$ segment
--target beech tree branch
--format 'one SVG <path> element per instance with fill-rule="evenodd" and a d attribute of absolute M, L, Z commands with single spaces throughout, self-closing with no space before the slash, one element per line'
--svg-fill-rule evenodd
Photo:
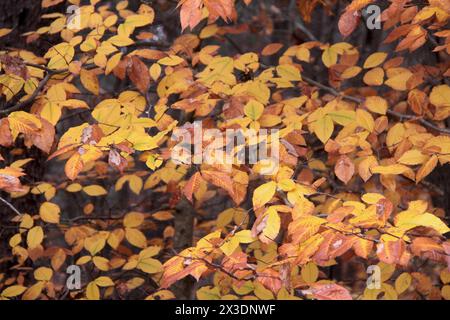
<path fill-rule="evenodd" d="M 19 216 L 23 216 L 22 215 L 11 203 L 4 199 L 5 198 L 0 197 L 0 201 L 4 203 L 7 206 Z"/>
<path fill-rule="evenodd" d="M 397 118 L 401 121 L 403 120 L 412 121 L 416 121 L 425 127 L 440 132 L 440 133 L 450 135 L 450 129 L 438 127 L 438 126 L 422 118 L 412 115 L 401 114 L 401 113 L 388 109 L 387 114 Z M 331 87 L 327 86 L 312 79 L 308 77 L 302 75 L 302 79 L 306 82 L 326 91 L 333 95 L 337 97 L 341 97 L 344 99 L 358 103 L 363 103 L 364 99 L 356 97 L 343 94 Z"/>

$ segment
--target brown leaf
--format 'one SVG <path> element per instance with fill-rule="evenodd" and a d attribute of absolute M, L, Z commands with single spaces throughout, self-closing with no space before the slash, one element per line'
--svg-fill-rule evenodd
<path fill-rule="evenodd" d="M 128 161 L 123 157 L 122 157 L 118 151 L 112 148 L 109 153 L 108 162 L 111 166 L 115 167 L 122 173 L 124 169 L 128 164 Z"/>
<path fill-rule="evenodd" d="M 0 120 L 0 145 L 5 147 L 9 147 L 13 145 L 13 138 L 10 130 L 8 118 L 4 118 Z"/>
<path fill-rule="evenodd" d="M 196 171 L 191 177 L 183 189 L 183 193 L 190 202 L 193 203 L 193 193 L 199 188 L 200 184 L 203 179 L 200 173 Z"/>
<path fill-rule="evenodd" d="M 384 262 L 388 264 L 395 264 L 400 263 L 400 260 L 405 250 L 405 242 L 400 239 L 396 241 L 387 241 L 381 242 L 377 244 L 377 256 L 379 257 L 380 261 Z"/>
<path fill-rule="evenodd" d="M 322 284 L 316 283 L 311 287 L 311 292 L 314 297 L 319 300 L 353 300 L 348 290 L 341 286 L 334 283 L 328 284 Z"/>
<path fill-rule="evenodd" d="M 379 217 L 381 217 L 384 223 L 387 221 L 391 214 L 393 210 L 393 205 L 391 201 L 385 198 L 381 199 L 376 203 L 376 212 Z"/>
<path fill-rule="evenodd" d="M 209 21 L 212 22 L 216 21 L 220 16 L 224 21 L 228 21 L 233 19 L 234 4 L 234 0 L 204 0 L 204 3 L 209 12 Z"/>
<path fill-rule="evenodd" d="M 191 30 L 200 22 L 202 18 L 202 14 L 200 6 L 201 6 L 202 2 L 202 0 L 187 0 L 182 3 L 180 14 L 180 18 L 182 29 L 183 32 L 187 27 L 191 27 Z"/>
<path fill-rule="evenodd" d="M 34 132 L 27 136 L 27 140 L 29 139 L 31 143 L 35 145 L 35 146 L 43 151 L 48 154 L 50 151 L 53 145 L 55 134 L 55 129 L 53 125 L 45 119 L 41 118 L 42 127 L 40 128 L 38 132 Z"/>
<path fill-rule="evenodd" d="M 201 172 L 204 179 L 218 187 L 219 187 L 227 191 L 230 196 L 232 197 L 234 196 L 233 183 L 233 182 L 229 174 L 222 172 L 218 171 L 206 170 L 202 170 Z"/>
<path fill-rule="evenodd" d="M 20 77 L 25 80 L 29 80 L 29 73 L 27 68 L 23 60 L 19 57 L 14 57 L 7 55 L 1 55 L 0 58 L 0 63 L 2 63 L 3 67 L 4 70 L 6 74 L 13 74 Z"/>
<path fill-rule="evenodd" d="M 128 70 L 128 75 L 130 79 L 141 93 L 145 94 L 149 86 L 150 82 L 150 74 L 149 74 L 147 66 L 136 56 L 132 56 L 131 59 L 132 61 L 131 66 Z"/>
<path fill-rule="evenodd" d="M 338 159 L 335 166 L 334 170 L 336 175 L 339 179 L 340 180 L 346 184 L 351 180 L 355 171 L 355 167 L 353 162 L 352 161 L 349 157 L 345 155 L 341 155 Z"/>
<path fill-rule="evenodd" d="M 358 25 L 360 21 L 360 16 L 357 11 L 347 11 L 343 14 L 342 14 L 339 20 L 338 25 L 339 30 L 341 34 L 345 37 L 351 35 Z"/>
<path fill-rule="evenodd" d="M 261 53 L 264 56 L 269 56 L 274 54 L 278 52 L 283 46 L 283 44 L 279 43 L 272 43 L 264 47 Z"/>

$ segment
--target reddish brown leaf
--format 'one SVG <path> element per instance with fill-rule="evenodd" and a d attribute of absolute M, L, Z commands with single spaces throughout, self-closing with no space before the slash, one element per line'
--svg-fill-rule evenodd
<path fill-rule="evenodd" d="M 338 27 L 341 34 L 345 37 L 351 35 L 358 25 L 360 21 L 360 16 L 357 11 L 345 11 L 341 16 L 338 23 Z"/>
<path fill-rule="evenodd" d="M 31 133 L 30 135 L 26 135 L 26 141 L 30 141 L 28 143 L 34 144 L 38 148 L 48 154 L 50 152 L 54 142 L 55 133 L 55 129 L 53 125 L 45 119 L 41 118 L 42 127 L 36 132 Z"/>
<path fill-rule="evenodd" d="M 232 197 L 234 196 L 233 183 L 232 178 L 231 180 L 230 174 L 218 171 L 206 170 L 202 170 L 201 172 L 204 179 L 218 187 L 219 187 L 227 191 L 230 196 Z"/>
<path fill-rule="evenodd" d="M 202 180 L 203 180 L 201 175 L 198 171 L 191 176 L 191 177 L 183 189 L 183 193 L 190 202 L 193 203 L 193 194 L 199 187 Z"/>
<path fill-rule="evenodd" d="M 341 155 L 338 159 L 335 166 L 334 170 L 336 175 L 339 179 L 340 180 L 346 184 L 351 180 L 355 171 L 355 167 L 353 162 L 352 161 L 349 157 L 345 155 Z"/>
<path fill-rule="evenodd" d="M 352 297 L 347 289 L 339 285 L 333 283 L 331 284 L 320 284 L 316 283 L 311 287 L 311 292 L 314 297 L 319 300 L 352 300 Z"/>
<path fill-rule="evenodd" d="M 180 22 L 181 20 L 182 31 L 183 31 L 188 27 L 192 28 L 191 29 L 191 30 L 201 21 L 202 17 L 201 9 L 200 7 L 203 1 L 199 0 L 187 0 L 182 3 L 180 14 Z"/>
<path fill-rule="evenodd" d="M 278 52 L 283 46 L 283 44 L 279 43 L 272 43 L 264 47 L 261 53 L 264 56 L 269 56 L 274 54 Z"/>
<path fill-rule="evenodd" d="M 0 144 L 1 146 L 8 147 L 12 146 L 13 142 L 13 138 L 10 130 L 8 118 L 4 118 L 0 120 Z"/>
<path fill-rule="evenodd" d="M 130 79 L 141 93 L 145 94 L 149 86 L 150 82 L 150 75 L 148 71 L 148 67 L 136 56 L 132 56 L 131 59 L 132 61 L 131 66 L 128 70 L 128 75 Z"/>
<path fill-rule="evenodd" d="M 3 66 L 3 68 L 6 74 L 13 74 L 25 80 L 29 80 L 29 73 L 27 68 L 23 60 L 19 57 L 14 57 L 7 55 L 1 55 L 0 58 L 0 62 Z"/>

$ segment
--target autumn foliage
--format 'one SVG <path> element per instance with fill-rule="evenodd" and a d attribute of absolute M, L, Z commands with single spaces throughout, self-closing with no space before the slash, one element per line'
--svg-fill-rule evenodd
<path fill-rule="evenodd" d="M 446 127 L 450 113 L 450 3 L 442 0 L 343 1 L 335 28 L 341 41 L 325 44 L 305 30 L 314 23 L 313 14 L 320 9 L 329 18 L 335 1 L 292 1 L 305 36 L 290 43 L 272 42 L 244 52 L 232 36 L 255 32 L 240 16 L 263 3 L 256 0 L 209 0 L 149 1 L 42 0 L 41 26 L 20 36 L 26 47 L 1 46 L 0 57 L 0 299 L 9 299 L 301 299 L 450 299 L 450 243 L 446 237 L 450 231 L 445 210 L 435 206 L 436 188 L 427 180 L 435 169 L 446 168 L 450 159 L 450 128 Z M 279 154 L 273 159 L 279 165 L 272 174 L 263 174 L 265 163 L 237 163 L 229 165 L 172 161 L 171 154 L 178 142 L 172 135 L 179 128 L 194 132 L 194 122 L 225 135 L 227 129 L 277 129 L 279 133 Z M 364 27 L 364 9 L 373 3 L 382 6 L 383 49 L 369 50 L 353 42 L 354 31 Z M 156 32 L 161 12 L 175 13 L 177 35 L 167 40 Z M 71 264 L 81 267 L 81 287 L 70 291 L 66 286 L 67 269 Z M 372 289 L 366 285 L 368 266 L 380 267 L 380 286 Z M 437 60 L 418 64 L 407 58 L 419 52 L 434 55 Z M 202 147 L 225 148 L 225 143 L 203 138 Z M 0 26 L 0 44 L 15 27 Z M 77 16 L 66 15 L 65 8 L 73 4 L 79 7 Z M 262 12 L 254 21 L 268 21 Z M 192 150 L 195 142 L 188 141 L 184 148 Z M 267 22 L 262 32 L 272 32 Z M 275 141 L 265 141 L 273 149 Z"/>

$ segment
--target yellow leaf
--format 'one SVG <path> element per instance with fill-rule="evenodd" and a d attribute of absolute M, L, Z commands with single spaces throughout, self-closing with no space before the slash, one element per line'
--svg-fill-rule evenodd
<path fill-rule="evenodd" d="M 393 165 L 379 166 L 375 166 L 371 168 L 371 172 L 375 174 L 381 174 L 385 175 L 388 174 L 392 174 L 396 175 L 401 174 L 409 170 L 409 168 L 403 165 L 399 164 L 395 164 Z"/>
<path fill-rule="evenodd" d="M 133 27 L 140 27 L 145 26 L 152 23 L 154 19 L 154 14 L 153 16 L 151 15 L 138 14 L 134 15 L 131 15 L 126 18 L 125 23 L 125 24 L 129 25 Z"/>
<path fill-rule="evenodd" d="M 68 68 L 68 64 L 73 61 L 72 60 L 75 54 L 75 50 L 73 46 L 68 43 L 65 42 L 58 44 L 49 49 L 47 53 L 45 54 L 44 58 L 50 59 L 47 65 L 50 69 L 56 70 Z"/>
<path fill-rule="evenodd" d="M 134 246 L 141 248 L 145 248 L 147 245 L 147 240 L 144 234 L 140 231 L 136 229 L 132 228 L 125 228 L 125 236 L 128 242 Z"/>
<path fill-rule="evenodd" d="M 226 256 L 230 256 L 239 246 L 239 240 L 234 236 L 232 236 L 224 241 L 224 243 L 219 247 Z"/>
<path fill-rule="evenodd" d="M 110 269 L 110 265 L 109 260 L 103 257 L 97 256 L 96 256 L 92 258 L 92 260 L 94 264 L 99 270 L 104 271 L 109 271 Z"/>
<path fill-rule="evenodd" d="M 377 193 L 365 193 L 361 198 L 365 203 L 370 204 L 375 204 L 380 200 L 386 198 L 382 195 Z"/>
<path fill-rule="evenodd" d="M 45 283 L 41 281 L 39 281 L 32 286 L 27 289 L 24 293 L 22 297 L 22 300 L 36 300 L 40 295 L 41 294 L 44 287 Z"/>
<path fill-rule="evenodd" d="M 102 186 L 98 185 L 92 185 L 84 187 L 83 186 L 83 191 L 90 196 L 99 196 L 106 195 L 107 193 L 107 192 Z"/>
<path fill-rule="evenodd" d="M 36 226 L 34 227 L 28 231 L 27 238 L 27 244 L 29 248 L 34 248 L 40 245 L 43 240 L 44 236 L 44 233 L 42 227 L 38 226 Z"/>
<path fill-rule="evenodd" d="M 327 115 L 320 117 L 317 121 L 314 122 L 314 132 L 321 142 L 325 144 L 328 141 L 332 134 L 334 130 L 334 126 L 332 118 Z"/>
<path fill-rule="evenodd" d="M 280 229 L 280 225 L 281 221 L 278 212 L 272 207 L 271 207 L 266 211 L 265 216 L 267 216 L 266 226 L 263 230 L 262 235 L 265 237 L 261 239 L 261 241 L 266 242 L 265 240 L 275 241 Z"/>
<path fill-rule="evenodd" d="M 353 66 L 348 68 L 341 74 L 341 78 L 344 79 L 349 79 L 354 77 L 360 73 L 362 69 L 360 69 L 362 68 L 357 66 Z"/>
<path fill-rule="evenodd" d="M 41 117 L 45 119 L 51 123 L 52 125 L 56 125 L 60 118 L 62 113 L 61 107 L 58 103 L 52 102 L 48 102 L 46 103 L 45 103 L 40 112 Z"/>
<path fill-rule="evenodd" d="M 21 235 L 22 234 L 18 233 L 16 234 L 10 238 L 9 243 L 10 247 L 14 248 L 16 246 L 20 244 L 22 240 Z"/>
<path fill-rule="evenodd" d="M 272 198 L 275 194 L 277 186 L 276 182 L 272 181 L 269 182 L 264 184 L 255 189 L 252 199 L 253 202 L 253 206 L 255 210 L 263 206 L 272 199 Z"/>
<path fill-rule="evenodd" d="M 244 110 L 245 115 L 251 119 L 255 121 L 259 119 L 261 116 L 264 110 L 264 105 L 259 102 L 255 100 L 252 99 L 245 105 Z"/>
<path fill-rule="evenodd" d="M 97 76 L 92 70 L 81 69 L 80 74 L 80 79 L 83 86 L 89 91 L 95 95 L 99 96 L 99 84 Z"/>
<path fill-rule="evenodd" d="M 272 292 L 264 287 L 261 283 L 257 282 L 255 282 L 255 286 L 254 293 L 259 299 L 264 300 L 271 300 L 275 298 Z"/>
<path fill-rule="evenodd" d="M 12 31 L 12 29 L 6 28 L 0 28 L 0 37 L 2 37 L 8 34 Z"/>
<path fill-rule="evenodd" d="M 413 76 L 412 72 L 407 69 L 401 69 L 392 76 L 387 80 L 385 81 L 385 85 L 386 85 L 396 90 L 401 91 L 407 90 L 407 81 Z"/>
<path fill-rule="evenodd" d="M 87 299 L 92 300 L 99 300 L 100 298 L 100 292 L 99 288 L 96 284 L 95 281 L 93 281 L 89 283 L 86 288 L 86 295 Z"/>
<path fill-rule="evenodd" d="M 120 47 L 129 46 L 135 43 L 134 42 L 134 41 L 126 35 L 122 34 L 123 35 L 117 35 L 112 37 L 108 39 L 108 43 L 109 42 L 114 45 Z"/>
<path fill-rule="evenodd" d="M 23 293 L 27 288 L 21 285 L 14 285 L 9 287 L 8 287 L 2 291 L 1 296 L 8 298 L 17 296 Z"/>
<path fill-rule="evenodd" d="M 374 120 L 371 114 L 368 112 L 362 109 L 357 109 L 356 112 L 356 121 L 359 126 L 365 129 L 370 132 L 373 132 L 375 124 Z"/>
<path fill-rule="evenodd" d="M 54 223 L 56 224 L 60 222 L 60 210 L 59 206 L 53 203 L 49 202 L 44 202 L 41 206 L 40 205 L 39 214 L 42 220 L 49 223 Z"/>
<path fill-rule="evenodd" d="M 365 69 L 372 68 L 379 66 L 380 64 L 384 62 L 387 56 L 387 53 L 381 52 L 378 52 L 371 54 L 365 61 L 363 66 Z"/>
<path fill-rule="evenodd" d="M 379 86 L 383 84 L 384 78 L 384 71 L 382 68 L 378 67 L 369 71 L 364 75 L 363 79 L 364 83 L 370 86 Z"/>
<path fill-rule="evenodd" d="M 433 88 L 430 94 L 430 102 L 437 107 L 450 107 L 450 86 L 449 86 L 445 84 L 444 85 L 440 85 Z"/>
<path fill-rule="evenodd" d="M 238 243 L 245 243 L 243 244 L 251 243 L 257 240 L 256 238 L 252 237 L 251 232 L 251 230 L 240 230 L 242 231 L 237 232 L 234 237 L 240 242 Z"/>
<path fill-rule="evenodd" d="M 159 260 L 152 258 L 146 258 L 144 259 L 140 259 L 136 267 L 146 273 L 151 274 L 158 273 L 163 271 L 163 266 Z"/>
<path fill-rule="evenodd" d="M 442 287 L 441 292 L 442 297 L 447 300 L 450 300 L 450 285 L 446 285 Z"/>
<path fill-rule="evenodd" d="M 131 212 L 127 214 L 126 214 L 123 220 L 123 225 L 128 228 L 134 228 L 140 226 L 144 221 L 144 216 L 142 213 L 136 212 Z"/>
<path fill-rule="evenodd" d="M 105 76 L 106 75 L 110 74 L 113 69 L 118 65 L 121 59 L 122 55 L 122 53 L 117 53 L 110 58 L 106 64 L 105 72 Z"/>
<path fill-rule="evenodd" d="M 51 280 L 53 274 L 53 270 L 47 267 L 40 267 L 34 271 L 34 276 L 36 280 L 43 281 L 50 281 L 50 278 Z"/>
<path fill-rule="evenodd" d="M 106 239 L 98 235 L 94 235 L 94 236 L 89 237 L 84 240 L 84 248 L 93 256 L 99 252 L 103 249 L 106 243 Z"/>
<path fill-rule="evenodd" d="M 122 189 L 124 185 L 127 181 L 132 192 L 138 195 L 141 191 L 143 186 L 143 182 L 141 178 L 135 175 L 125 175 L 118 179 L 115 186 L 115 190 L 118 191 Z"/>
<path fill-rule="evenodd" d="M 398 294 L 400 294 L 407 290 L 411 284 L 412 280 L 412 278 L 410 274 L 405 272 L 406 273 L 403 273 L 396 279 L 395 284 L 395 290 L 396 290 Z"/>
<path fill-rule="evenodd" d="M 337 63 L 338 57 L 337 51 L 335 51 L 332 47 L 328 47 L 330 48 L 325 49 L 322 54 L 322 60 L 325 66 L 328 67 L 328 68 Z"/>
<path fill-rule="evenodd" d="M 292 65 L 286 64 L 277 67 L 276 70 L 278 75 L 285 80 L 290 81 L 300 81 L 302 80 L 301 75 L 299 69 L 298 69 Z"/>
<path fill-rule="evenodd" d="M 214 36 L 217 32 L 219 28 L 218 27 L 216 24 L 212 24 L 203 28 L 201 32 L 200 33 L 199 38 L 201 39 L 205 39 Z"/>
<path fill-rule="evenodd" d="M 151 78 L 155 81 L 160 77 L 161 73 L 162 70 L 160 65 L 158 63 L 154 63 L 149 69 L 149 71 Z"/>
<path fill-rule="evenodd" d="M 332 111 L 327 113 L 327 116 L 331 117 L 332 120 L 338 124 L 345 126 L 355 121 L 355 112 L 351 110 L 341 110 L 339 111 Z"/>
<path fill-rule="evenodd" d="M 184 59 L 175 55 L 170 55 L 157 61 L 158 64 L 168 66 L 175 66 L 184 62 Z"/>
<path fill-rule="evenodd" d="M 105 287 L 114 286 L 114 283 L 110 277 L 105 276 L 101 276 L 94 280 L 95 284 L 100 287 Z"/>
<path fill-rule="evenodd" d="M 312 283 L 316 282 L 317 279 L 319 274 L 319 270 L 316 264 L 312 262 L 310 262 L 303 266 L 301 270 L 301 275 L 303 280 L 308 283 Z"/>
<path fill-rule="evenodd" d="M 399 163 L 407 165 L 416 165 L 421 164 L 426 161 L 429 157 L 428 155 L 424 155 L 420 150 L 415 149 L 413 150 L 409 150 L 404 153 L 398 160 Z"/>
<path fill-rule="evenodd" d="M 385 115 L 388 108 L 388 106 L 387 101 L 383 98 L 376 96 L 369 96 L 371 97 L 367 97 L 364 103 L 367 109 L 375 113 Z"/>
<path fill-rule="evenodd" d="M 405 214 L 398 218 L 396 222 L 396 226 L 407 230 L 419 226 L 428 227 L 434 229 L 442 234 L 446 233 L 450 231 L 449 227 L 440 219 L 436 216 L 430 213 L 424 213 L 420 214 Z"/>
<path fill-rule="evenodd" d="M 309 49 L 308 49 L 304 47 L 299 47 L 296 52 L 296 58 L 301 61 L 308 62 L 309 62 L 310 58 L 310 53 Z"/>

